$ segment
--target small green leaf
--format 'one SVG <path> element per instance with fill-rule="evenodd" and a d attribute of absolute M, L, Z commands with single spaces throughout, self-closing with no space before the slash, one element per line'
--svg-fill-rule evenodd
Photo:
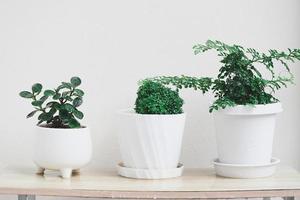
<path fill-rule="evenodd" d="M 32 98 L 33 96 L 34 95 L 30 92 L 26 91 L 23 91 L 19 93 L 20 96 L 24 98 Z"/>
<path fill-rule="evenodd" d="M 39 100 L 43 102 L 45 102 L 48 98 L 48 96 L 42 96 Z"/>
<path fill-rule="evenodd" d="M 84 96 L 84 92 L 80 89 L 75 89 L 75 94 L 76 94 L 81 97 Z"/>
<path fill-rule="evenodd" d="M 34 100 L 31 104 L 34 106 L 38 106 L 37 107 L 41 106 L 44 102 L 39 100 L 35 101 Z"/>
<path fill-rule="evenodd" d="M 72 84 L 71 83 L 63 82 L 62 83 L 63 88 L 72 89 Z"/>
<path fill-rule="evenodd" d="M 70 115 L 68 111 L 64 109 L 62 109 L 59 111 L 59 115 L 62 120 L 69 120 L 70 119 Z"/>
<path fill-rule="evenodd" d="M 47 97 L 51 96 L 54 96 L 56 94 L 55 91 L 51 90 L 45 90 L 44 92 L 44 96 L 49 96 Z"/>
<path fill-rule="evenodd" d="M 81 79 L 78 77 L 72 77 L 71 80 L 71 85 L 72 83 L 73 87 L 76 87 L 80 85 L 81 83 Z"/>
<path fill-rule="evenodd" d="M 60 87 L 59 85 L 56 91 L 58 92 L 60 90 L 65 88 L 65 86 L 64 85 L 60 85 Z"/>
<path fill-rule="evenodd" d="M 63 109 L 67 110 L 69 112 L 73 112 L 75 110 L 74 106 L 68 103 L 63 105 Z"/>
<path fill-rule="evenodd" d="M 38 94 L 40 93 L 42 89 L 42 85 L 39 83 L 37 83 L 33 85 L 32 88 L 32 92 Z"/>
<path fill-rule="evenodd" d="M 83 102 L 82 98 L 78 97 L 74 99 L 73 104 L 74 107 L 79 107 Z"/>
<path fill-rule="evenodd" d="M 80 128 L 80 124 L 76 119 L 72 118 L 68 121 L 68 124 L 71 129 L 72 128 Z"/>
<path fill-rule="evenodd" d="M 75 117 L 79 119 L 83 119 L 84 115 L 81 111 L 77 110 L 73 110 L 75 111 L 73 113 Z"/>
<path fill-rule="evenodd" d="M 54 105 L 53 103 L 53 107 L 58 110 L 59 110 L 63 109 L 62 105 L 56 102 L 55 103 Z"/>
<path fill-rule="evenodd" d="M 61 94 L 60 93 L 56 93 L 53 97 L 54 100 L 58 100 L 61 96 Z"/>
<path fill-rule="evenodd" d="M 35 110 L 31 112 L 25 117 L 28 118 L 33 117 L 38 110 Z"/>
<path fill-rule="evenodd" d="M 48 113 L 41 113 L 38 118 L 38 120 L 43 121 L 47 121 L 51 119 L 52 117 L 53 116 Z"/>
<path fill-rule="evenodd" d="M 56 113 L 57 109 L 53 107 L 52 107 L 48 113 L 52 116 Z"/>

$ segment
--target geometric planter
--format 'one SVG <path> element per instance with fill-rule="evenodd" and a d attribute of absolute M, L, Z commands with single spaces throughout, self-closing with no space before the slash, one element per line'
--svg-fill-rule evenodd
<path fill-rule="evenodd" d="M 118 125 L 119 129 L 119 141 L 122 163 L 125 168 L 135 169 L 150 170 L 156 170 L 155 173 L 159 173 L 159 170 L 172 170 L 178 168 L 185 122 L 185 114 L 138 114 L 133 111 L 128 110 L 119 111 L 119 121 Z M 148 174 L 146 178 L 151 178 L 151 174 L 148 170 L 144 172 Z M 162 178 L 172 177 L 172 175 L 166 176 L 168 177 L 162 175 Z M 154 178 L 160 178 L 159 175 Z M 132 177 L 136 179 L 141 177 Z"/>

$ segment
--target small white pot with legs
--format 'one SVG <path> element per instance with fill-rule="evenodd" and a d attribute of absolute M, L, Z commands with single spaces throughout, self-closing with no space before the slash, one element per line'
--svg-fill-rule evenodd
<path fill-rule="evenodd" d="M 92 153 L 92 146 L 89 129 L 87 127 L 77 128 L 50 128 L 39 126 L 36 127 L 36 132 L 34 148 L 34 155 L 33 159 L 35 163 L 39 168 L 39 172 L 42 173 L 45 169 L 56 170 L 60 170 L 62 178 L 70 178 L 73 170 L 78 170 L 88 164 L 91 159 Z"/>
<path fill-rule="evenodd" d="M 179 162 L 180 155 L 185 122 L 185 114 L 138 114 L 133 111 L 128 110 L 120 111 L 119 118 L 120 116 L 119 131 L 119 140 L 122 162 L 118 167 L 118 171 L 120 175 L 133 178 L 152 179 L 168 178 L 180 176 L 184 167 Z"/>
<path fill-rule="evenodd" d="M 237 106 L 224 109 L 214 112 L 214 118 L 216 133 L 218 155 L 218 159 L 215 161 L 215 165 L 221 164 L 226 164 L 227 168 L 231 163 L 236 169 L 238 165 L 242 167 L 257 166 L 264 166 L 269 165 L 273 167 L 272 160 L 278 164 L 278 159 L 272 159 L 272 154 L 273 140 L 276 118 L 277 114 L 282 111 L 281 103 L 272 103 L 272 104 L 249 106 Z"/>

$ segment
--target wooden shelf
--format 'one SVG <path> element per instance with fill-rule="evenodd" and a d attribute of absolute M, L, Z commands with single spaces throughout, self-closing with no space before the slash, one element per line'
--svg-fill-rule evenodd
<path fill-rule="evenodd" d="M 115 170 L 93 170 L 83 169 L 79 175 L 75 175 L 69 180 L 60 178 L 56 172 L 49 172 L 44 176 L 35 174 L 36 170 L 32 168 L 10 168 L 8 167 L 0 171 L 0 194 L 34 195 L 45 196 L 92 197 L 107 198 L 125 198 L 129 199 L 140 198 L 157 198 L 180 199 L 205 198 L 230 198 L 263 197 L 289 197 L 300 196 L 300 175 L 296 170 L 289 168 L 282 168 L 278 169 L 275 175 L 269 178 L 253 179 L 233 179 L 218 177 L 215 175 L 213 169 L 186 169 L 182 177 L 172 179 L 158 180 L 140 180 L 124 178 L 117 175 Z"/>

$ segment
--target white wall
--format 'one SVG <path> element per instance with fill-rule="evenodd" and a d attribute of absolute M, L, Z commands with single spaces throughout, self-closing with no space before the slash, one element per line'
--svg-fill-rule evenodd
<path fill-rule="evenodd" d="M 203 42 L 209 38 L 222 40 L 229 43 L 237 43 L 262 50 L 273 48 L 300 48 L 300 29 L 299 25 L 300 13 L 300 1 L 296 0 L 192 0 L 188 1 L 162 0 L 93 0 L 54 0 L 50 1 L 40 0 L 0 0 L 0 7 L 0 112 L 0 162 L 12 165 L 31 165 L 31 155 L 33 136 L 33 127 L 37 120 L 26 120 L 25 116 L 31 109 L 30 103 L 18 97 L 18 91 L 29 88 L 33 82 L 40 82 L 49 87 L 54 87 L 57 83 L 75 75 L 82 77 L 86 95 L 83 109 L 86 115 L 85 122 L 92 130 L 94 153 L 92 167 L 111 168 L 120 160 L 116 136 L 115 110 L 133 106 L 136 94 L 137 81 L 145 77 L 157 75 L 177 75 L 210 76 L 215 74 L 218 69 L 217 57 L 213 53 L 200 56 L 193 56 L 192 46 L 198 42 Z M 188 167 L 207 167 L 216 154 L 212 117 L 208 112 L 209 103 L 213 96 L 203 96 L 192 91 L 186 91 L 181 94 L 185 99 L 185 110 L 188 114 L 181 161 Z M 300 63 L 291 66 L 298 84 L 277 93 L 284 106 L 285 111 L 280 115 L 274 143 L 274 156 L 281 158 L 283 164 L 300 168 L 299 156 L 300 126 L 299 119 L 300 101 Z"/>

